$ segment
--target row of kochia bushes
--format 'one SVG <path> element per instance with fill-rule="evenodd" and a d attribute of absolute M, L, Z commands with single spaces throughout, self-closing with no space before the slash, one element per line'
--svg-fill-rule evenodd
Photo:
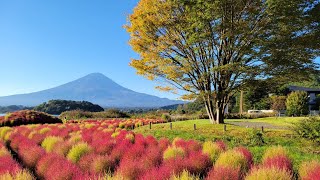
<path fill-rule="evenodd" d="M 113 179 L 141 179 L 145 180 L 156 179 L 222 179 L 245 179 L 249 180 L 278 179 L 288 180 L 297 178 L 306 179 L 320 179 L 320 162 L 312 161 L 301 164 L 298 172 L 293 169 L 291 160 L 283 147 L 269 147 L 265 152 L 260 163 L 254 162 L 251 152 L 243 147 L 228 149 L 222 141 L 213 142 L 209 141 L 202 144 L 198 141 L 190 140 L 186 141 L 177 137 L 172 143 L 167 139 L 156 140 L 153 136 L 144 137 L 140 134 L 135 134 L 119 128 L 114 121 L 93 121 L 82 123 L 74 123 L 50 125 L 35 125 L 0 128 L 0 137 L 13 152 L 17 153 L 24 166 L 33 172 L 36 177 L 46 179 L 96 179 L 100 178 Z M 17 171 L 5 171 L 1 170 L 0 180 L 5 172 L 15 177 Z"/>
<path fill-rule="evenodd" d="M 58 123 L 62 123 L 62 121 L 61 120 L 46 113 L 30 110 L 20 110 L 22 111 L 11 112 L 13 113 L 8 113 L 4 116 L 0 116 L 0 127 L 3 126 L 15 126 L 31 124 L 45 124 L 45 123 L 49 124 Z"/>
<path fill-rule="evenodd" d="M 22 167 L 18 162 L 14 160 L 9 151 L 5 146 L 5 145 L 0 139 L 0 179 L 3 180 L 12 180 L 14 179 L 19 180 L 30 179 L 34 179 L 34 176 L 27 170 L 22 168 Z"/>

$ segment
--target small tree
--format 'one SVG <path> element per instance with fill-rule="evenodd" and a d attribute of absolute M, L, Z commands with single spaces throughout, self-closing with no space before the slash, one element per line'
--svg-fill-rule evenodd
<path fill-rule="evenodd" d="M 281 110 L 285 110 L 286 108 L 286 101 L 287 97 L 285 96 L 273 96 L 271 97 L 272 101 L 272 106 L 270 107 L 274 110 L 281 111 Z"/>
<path fill-rule="evenodd" d="M 307 92 L 303 91 L 296 91 L 289 94 L 286 101 L 286 107 L 287 111 L 286 112 L 288 116 L 294 116 L 307 115 L 308 113 L 308 96 Z"/>

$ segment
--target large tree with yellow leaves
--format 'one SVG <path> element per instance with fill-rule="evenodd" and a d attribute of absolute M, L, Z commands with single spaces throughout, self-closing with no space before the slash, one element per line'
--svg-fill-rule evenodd
<path fill-rule="evenodd" d="M 319 1 L 293 0 L 140 0 L 133 13 L 129 17 L 129 23 L 125 26 L 131 36 L 130 43 L 134 50 L 140 55 L 140 59 L 133 59 L 130 65 L 137 69 L 137 73 L 153 80 L 158 80 L 166 84 L 159 89 L 170 91 L 181 90 L 186 92 L 182 97 L 187 99 L 202 98 L 205 103 L 206 109 L 212 123 L 223 123 L 225 109 L 231 96 L 243 87 L 253 79 L 279 77 L 284 81 L 292 79 L 293 75 L 305 75 L 316 67 L 314 60 L 319 52 L 319 23 L 316 9 L 319 9 Z"/>

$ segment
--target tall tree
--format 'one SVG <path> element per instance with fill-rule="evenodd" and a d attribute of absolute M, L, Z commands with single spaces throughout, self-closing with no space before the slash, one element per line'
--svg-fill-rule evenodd
<path fill-rule="evenodd" d="M 307 44 L 311 37 L 316 37 L 318 21 L 314 9 L 319 7 L 319 1 L 305 0 L 140 0 L 133 13 L 129 17 L 129 22 L 125 29 L 131 34 L 130 44 L 136 52 L 140 55 L 140 59 L 133 59 L 130 65 L 137 69 L 137 73 L 153 80 L 159 80 L 165 85 L 157 88 L 169 91 L 184 90 L 185 94 L 181 98 L 192 99 L 200 96 L 204 101 L 207 112 L 212 123 L 223 123 L 225 109 L 232 95 L 245 86 L 253 79 L 279 77 L 284 81 L 293 80 L 292 76 L 305 75 L 316 67 L 314 60 L 319 53 L 318 38 L 314 39 L 315 43 Z"/>

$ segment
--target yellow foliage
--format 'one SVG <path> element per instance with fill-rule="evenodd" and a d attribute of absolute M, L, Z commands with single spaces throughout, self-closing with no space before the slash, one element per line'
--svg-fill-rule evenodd
<path fill-rule="evenodd" d="M 36 180 L 36 179 L 30 172 L 25 170 L 21 170 L 21 171 L 16 172 L 16 174 L 12 175 L 9 173 L 7 173 L 0 175 L 0 180 Z"/>
<path fill-rule="evenodd" d="M 292 175 L 287 171 L 283 169 L 281 169 L 274 167 L 268 167 L 270 168 L 262 167 L 264 168 L 256 169 L 252 170 L 249 174 L 245 179 L 246 180 L 292 180 Z"/>
<path fill-rule="evenodd" d="M 240 169 L 242 173 L 246 173 L 249 169 L 247 161 L 243 154 L 237 151 L 233 150 L 229 150 L 227 151 L 222 153 L 218 158 L 215 163 L 215 166 L 226 167 L 236 168 L 240 168 Z"/>
<path fill-rule="evenodd" d="M 282 155 L 284 156 L 288 156 L 287 150 L 283 147 L 279 146 L 271 146 L 273 147 L 269 147 L 265 152 L 262 159 L 264 160 L 262 161 L 264 161 L 269 158 L 271 157 L 282 156 Z"/>
<path fill-rule="evenodd" d="M 213 162 L 214 163 L 219 156 L 224 150 L 220 148 L 217 144 L 211 141 L 206 141 L 203 145 L 202 152 L 205 154 L 209 155 L 211 162 Z"/>
<path fill-rule="evenodd" d="M 50 137 L 46 137 L 43 141 L 41 145 L 47 152 L 51 152 L 53 151 L 56 144 L 57 143 L 62 143 L 64 140 L 60 137 L 52 136 L 48 136 Z"/>
<path fill-rule="evenodd" d="M 179 147 L 171 146 L 169 147 L 164 151 L 163 156 L 164 160 L 170 159 L 172 158 L 183 157 L 185 156 L 185 152 L 183 148 Z"/>
<path fill-rule="evenodd" d="M 12 130 L 12 128 L 10 127 L 1 127 L 0 130 L 0 139 L 5 140 L 6 134 L 11 132 Z"/>
<path fill-rule="evenodd" d="M 91 147 L 86 143 L 83 142 L 79 143 L 73 146 L 68 153 L 67 158 L 73 162 L 75 163 L 79 161 L 79 160 L 83 155 L 87 154 L 91 151 Z"/>
<path fill-rule="evenodd" d="M 169 179 L 172 180 L 200 180 L 200 178 L 193 175 L 188 172 L 189 171 L 184 170 L 179 176 L 175 175 L 174 175 Z"/>
<path fill-rule="evenodd" d="M 44 128 L 42 128 L 39 132 L 40 134 L 44 134 L 52 130 L 50 129 L 52 128 L 46 127 Z"/>

